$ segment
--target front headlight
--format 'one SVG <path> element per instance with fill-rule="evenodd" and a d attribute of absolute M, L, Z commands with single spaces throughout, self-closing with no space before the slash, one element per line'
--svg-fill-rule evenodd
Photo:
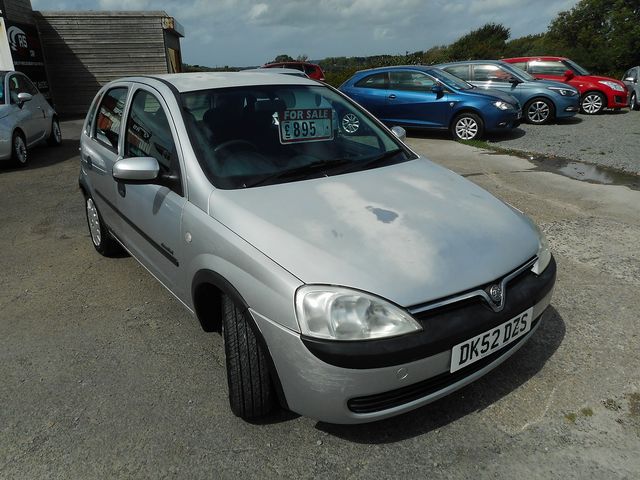
<path fill-rule="evenodd" d="M 605 85 L 611 88 L 612 90 L 620 92 L 624 92 L 625 88 L 618 84 L 614 82 L 610 81 L 599 81 L 598 83 Z"/>
<path fill-rule="evenodd" d="M 511 106 L 511 105 L 505 102 L 501 101 L 497 101 L 493 103 L 494 106 L 501 110 L 507 110 L 514 107 Z"/>
<path fill-rule="evenodd" d="M 551 253 L 549 244 L 547 239 L 543 232 L 537 227 L 539 238 L 539 245 L 537 255 L 537 260 L 533 266 L 531 270 L 537 275 L 541 274 L 547 267 L 550 263 L 552 254 Z"/>
<path fill-rule="evenodd" d="M 562 96 L 573 96 L 577 95 L 577 91 L 572 89 L 559 87 L 548 87 L 548 89 L 554 91 L 558 93 Z"/>
<path fill-rule="evenodd" d="M 299 288 L 296 293 L 295 304 L 298 321 L 303 335 L 317 338 L 346 341 L 375 339 L 391 337 L 422 330 L 421 326 L 404 311 L 385 300 L 365 293 L 340 287 L 320 285 L 306 285 Z"/>

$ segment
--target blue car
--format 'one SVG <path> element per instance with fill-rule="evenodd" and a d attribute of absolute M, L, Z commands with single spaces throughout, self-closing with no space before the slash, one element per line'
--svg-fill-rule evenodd
<path fill-rule="evenodd" d="M 564 83 L 548 80 L 538 80 L 525 71 L 506 62 L 493 60 L 475 60 L 435 65 L 439 69 L 470 83 L 478 88 L 496 90 L 513 95 L 523 106 L 523 115 L 526 122 L 533 124 L 543 124 L 548 123 L 556 119 L 572 117 L 578 113 L 580 108 L 580 95 L 577 89 Z"/>
<path fill-rule="evenodd" d="M 520 124 L 521 108 L 519 103 L 513 96 L 497 91 L 480 90 L 454 76 L 436 68 L 421 66 L 395 66 L 372 69 L 358 72 L 338 88 L 344 93 L 367 109 L 386 124 L 427 129 L 450 130 L 455 139 L 470 140 L 482 137 L 484 132 L 506 130 L 512 129 Z"/>

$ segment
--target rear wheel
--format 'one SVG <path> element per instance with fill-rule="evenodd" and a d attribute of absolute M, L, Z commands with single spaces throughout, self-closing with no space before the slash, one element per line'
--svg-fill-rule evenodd
<path fill-rule="evenodd" d="M 223 316 L 223 329 L 222 333 L 225 347 L 226 365 L 230 407 L 235 415 L 244 419 L 255 419 L 269 414 L 276 406 L 275 395 L 268 368 L 267 358 L 249 323 L 248 312 L 234 303 L 228 296 L 224 295 L 222 300 Z"/>
<path fill-rule="evenodd" d="M 535 124 L 539 125 L 549 123 L 555 116 L 555 109 L 552 102 L 544 98 L 534 98 L 525 104 L 524 111 L 527 122 L 531 124 Z"/>
<path fill-rule="evenodd" d="M 12 160 L 14 164 L 19 167 L 23 167 L 27 165 L 28 159 L 28 153 L 26 143 L 23 135 L 21 132 L 15 131 L 12 137 Z"/>
<path fill-rule="evenodd" d="M 109 232 L 105 225 L 92 197 L 87 195 L 85 202 L 86 202 L 86 209 L 85 207 L 87 222 L 92 242 L 97 252 L 104 256 L 109 257 L 113 256 L 121 252 L 121 247 Z"/>
<path fill-rule="evenodd" d="M 471 113 L 462 113 L 455 118 L 451 125 L 451 132 L 455 140 L 475 140 L 481 138 L 484 130 L 483 120 L 478 115 Z"/>
<path fill-rule="evenodd" d="M 61 145 L 62 141 L 62 136 L 60 127 L 59 122 L 57 118 L 53 118 L 52 121 L 51 132 L 49 137 L 47 140 L 48 144 L 52 146 L 57 146 Z"/>
<path fill-rule="evenodd" d="M 590 115 L 594 115 L 602 112 L 606 105 L 606 101 L 604 95 L 598 92 L 587 92 L 583 97 L 581 101 L 581 111 L 586 114 Z"/>

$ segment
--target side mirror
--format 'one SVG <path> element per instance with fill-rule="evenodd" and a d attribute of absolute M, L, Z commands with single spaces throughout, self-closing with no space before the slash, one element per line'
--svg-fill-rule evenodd
<path fill-rule="evenodd" d="M 522 83 L 519 79 L 513 76 L 510 76 L 508 80 L 510 84 L 516 85 Z"/>
<path fill-rule="evenodd" d="M 570 70 L 566 70 L 564 73 L 564 77 L 566 81 L 568 81 L 574 78 L 575 76 L 574 72 Z"/>
<path fill-rule="evenodd" d="M 399 139 L 402 141 L 406 141 L 406 131 L 404 128 L 397 126 L 393 126 L 391 129 L 392 133 Z"/>
<path fill-rule="evenodd" d="M 32 100 L 33 96 L 31 94 L 24 92 L 20 92 L 22 93 L 18 93 L 17 98 L 18 102 L 17 102 L 19 107 L 21 108 L 24 103 Z"/>
<path fill-rule="evenodd" d="M 434 84 L 431 88 L 431 92 L 435 93 L 438 97 L 442 96 L 444 93 L 444 89 L 442 85 L 438 84 Z"/>
<path fill-rule="evenodd" d="M 118 161 L 114 164 L 112 173 L 113 178 L 122 183 L 145 184 L 153 183 L 158 178 L 159 170 L 159 165 L 156 159 L 152 157 L 135 157 L 122 159 Z"/>
<path fill-rule="evenodd" d="M 637 83 L 637 79 L 636 79 L 632 77 L 631 77 L 624 78 L 623 82 Z"/>

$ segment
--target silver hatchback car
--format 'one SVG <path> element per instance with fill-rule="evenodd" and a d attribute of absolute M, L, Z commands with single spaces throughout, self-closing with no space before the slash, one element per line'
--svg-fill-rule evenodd
<path fill-rule="evenodd" d="M 432 402 L 479 378 L 509 357 L 534 334 L 549 303 L 555 283 L 556 265 L 543 234 L 525 215 L 460 176 L 417 155 L 401 141 L 402 129 L 389 130 L 366 111 L 333 88 L 305 78 L 252 73 L 199 73 L 127 78 L 107 84 L 98 93 L 87 116 L 81 138 L 80 180 L 92 243 L 100 254 L 109 255 L 124 247 L 197 317 L 206 331 L 220 331 L 224 338 L 230 407 L 235 414 L 246 419 L 267 415 L 277 404 L 300 414 L 332 423 L 360 423 L 390 417 Z"/>
<path fill-rule="evenodd" d="M 0 160 L 11 160 L 15 166 L 24 167 L 28 161 L 28 148 L 46 140 L 50 145 L 57 146 L 62 143 L 62 136 L 56 112 L 33 84 L 24 74 L 14 71 L 0 71 Z"/>

